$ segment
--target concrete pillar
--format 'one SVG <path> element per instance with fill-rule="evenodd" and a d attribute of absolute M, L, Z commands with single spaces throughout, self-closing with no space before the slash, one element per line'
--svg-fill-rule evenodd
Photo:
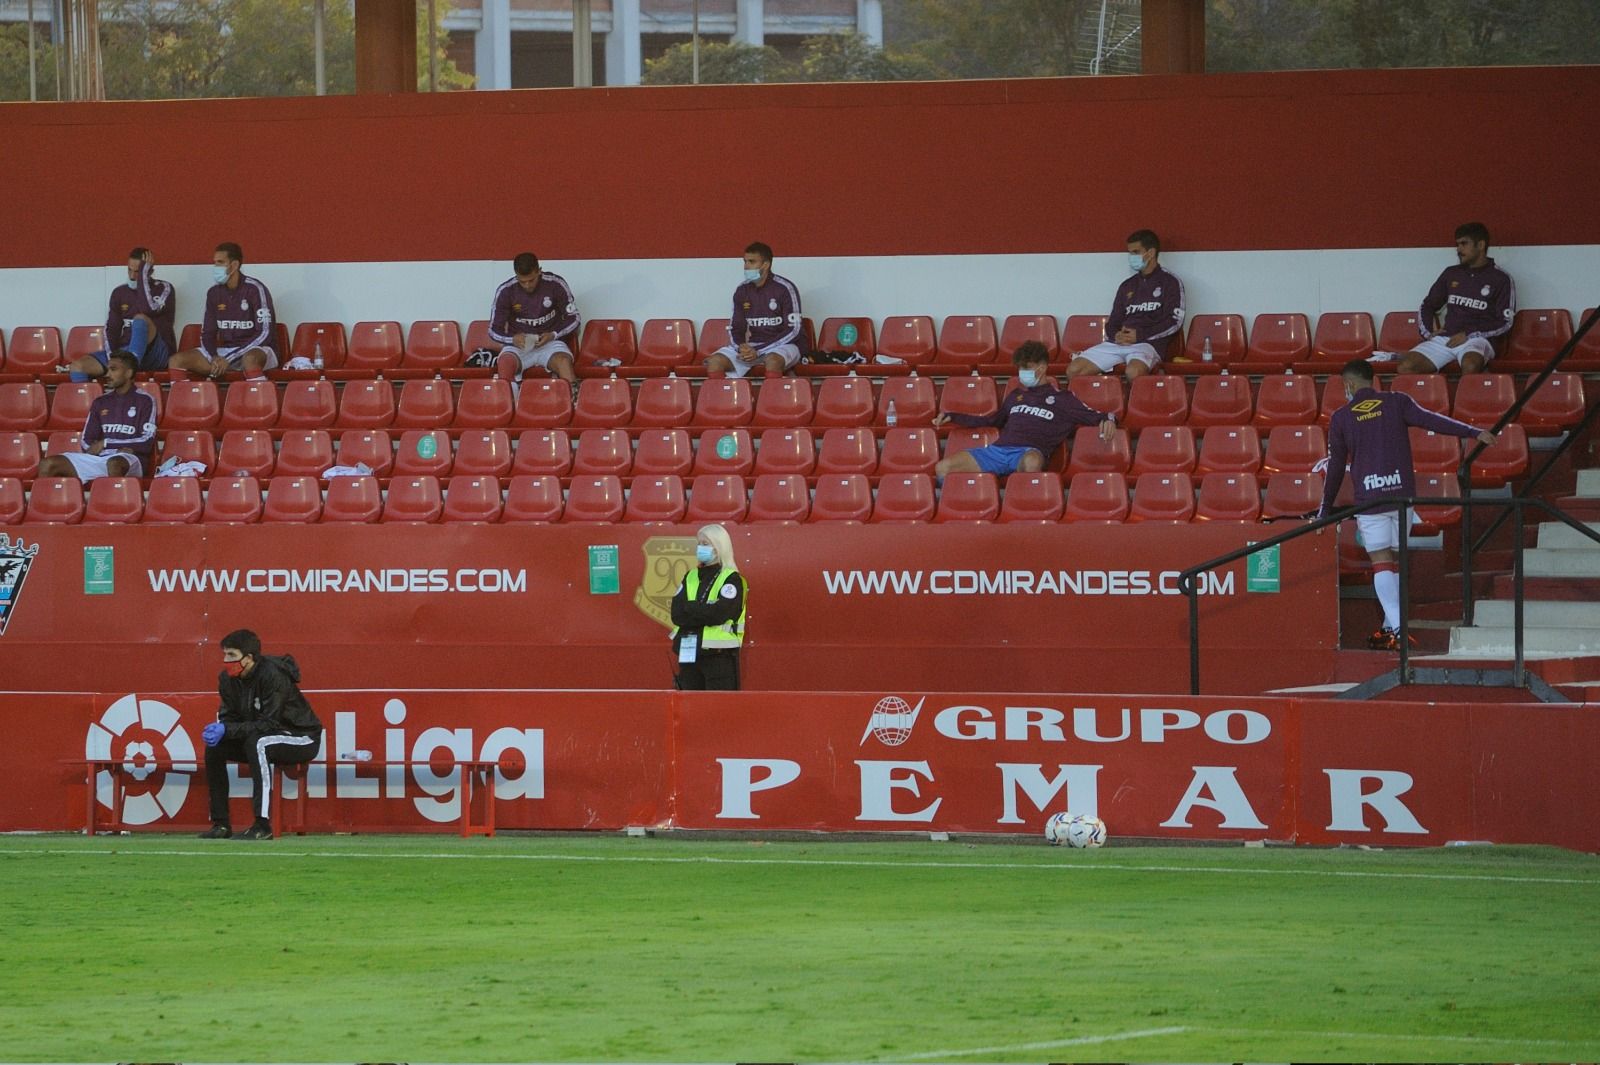
<path fill-rule="evenodd" d="M 612 30 L 607 34 L 605 63 L 606 85 L 638 85 L 642 79 L 640 0 L 612 0 Z"/>
<path fill-rule="evenodd" d="M 573 87 L 593 87 L 592 14 L 592 0 L 573 0 Z"/>
<path fill-rule="evenodd" d="M 1205 0 L 1141 0 L 1141 46 L 1143 74 L 1205 73 Z"/>
<path fill-rule="evenodd" d="M 482 0 L 482 23 L 475 36 L 476 88 L 488 90 L 511 88 L 510 27 L 510 0 Z"/>
<path fill-rule="evenodd" d="M 734 37 L 735 42 L 756 46 L 764 45 L 764 0 L 736 0 L 736 27 Z"/>
<path fill-rule="evenodd" d="M 355 31 L 356 91 L 360 93 L 396 93 L 417 91 L 417 8 L 415 0 L 356 0 L 354 13 Z"/>
<path fill-rule="evenodd" d="M 857 0 L 857 31 L 873 45 L 881 48 L 883 44 L 883 21 L 882 0 Z"/>

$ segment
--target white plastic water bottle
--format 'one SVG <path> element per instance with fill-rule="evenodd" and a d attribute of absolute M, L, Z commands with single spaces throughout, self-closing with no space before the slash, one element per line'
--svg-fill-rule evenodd
<path fill-rule="evenodd" d="M 1214 356 L 1211 338 L 1207 336 L 1203 340 L 1202 361 L 1208 363 L 1214 361 Z"/>
<path fill-rule="evenodd" d="M 338 760 L 342 762 L 348 762 L 363 763 L 371 761 L 372 755 L 371 750 L 361 749 L 339 753 Z"/>
<path fill-rule="evenodd" d="M 313 360 L 312 360 L 314 368 L 319 371 L 325 369 L 325 363 L 320 341 L 317 341 L 314 347 Z"/>
<path fill-rule="evenodd" d="M 891 398 L 887 406 L 885 422 L 887 428 L 893 428 L 897 426 L 897 414 L 895 401 Z"/>

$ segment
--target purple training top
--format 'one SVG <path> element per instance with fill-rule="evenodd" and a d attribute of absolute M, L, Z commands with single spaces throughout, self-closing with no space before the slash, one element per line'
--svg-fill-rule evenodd
<path fill-rule="evenodd" d="M 81 435 L 81 445 L 86 452 L 94 442 L 103 441 L 105 451 L 124 451 L 138 456 L 147 475 L 152 474 L 156 432 L 155 401 L 147 392 L 134 388 L 125 393 L 104 393 L 93 402 Z"/>
<path fill-rule="evenodd" d="M 1421 304 L 1418 319 L 1418 328 L 1424 338 L 1432 338 L 1437 314 L 1443 309 L 1443 323 L 1437 334 L 1449 338 L 1458 333 L 1495 340 L 1510 331 L 1516 308 L 1514 283 L 1506 272 L 1497 267 L 1491 257 L 1482 267 L 1451 266 L 1442 272 Z"/>
<path fill-rule="evenodd" d="M 240 273 L 236 288 L 230 289 L 225 283 L 214 285 L 207 292 L 200 350 L 209 358 L 216 359 L 219 349 L 267 349 L 277 355 L 273 342 L 274 310 L 271 296 L 264 283 Z"/>
<path fill-rule="evenodd" d="M 1123 327 L 1134 329 L 1136 342 L 1149 343 L 1162 350 L 1156 342 L 1172 336 L 1181 328 L 1184 317 L 1183 286 L 1177 278 L 1158 264 L 1150 274 L 1136 273 L 1124 281 L 1119 288 L 1105 326 L 1105 337 L 1110 342 Z"/>
<path fill-rule="evenodd" d="M 952 414 L 950 419 L 957 424 L 973 427 L 996 426 L 1002 430 L 994 446 L 1031 448 L 1037 450 L 1047 459 L 1082 426 L 1098 426 L 1112 416 L 1088 406 L 1071 392 L 1052 382 L 1042 382 L 1030 388 L 1019 389 L 1007 395 L 995 413 L 987 416 Z"/>
<path fill-rule="evenodd" d="M 551 331 L 556 339 L 571 338 L 575 341 L 580 321 L 574 295 L 567 282 L 559 275 L 544 270 L 539 282 L 531 293 L 523 290 L 515 276 L 502 284 L 496 291 L 492 305 L 488 331 L 492 340 L 504 346 L 513 346 L 516 334 L 536 335 Z"/>
<path fill-rule="evenodd" d="M 733 294 L 732 313 L 728 329 L 731 344 L 735 347 L 748 343 L 763 356 L 779 345 L 795 344 L 804 355 L 808 347 L 803 333 L 801 301 L 798 291 L 792 282 L 778 275 L 769 273 L 767 283 L 760 285 L 749 282 L 740 283 Z"/>
<path fill-rule="evenodd" d="M 174 322 L 176 302 L 174 285 L 154 278 L 152 263 L 141 262 L 138 280 L 118 286 L 110 295 L 105 337 L 109 352 L 124 348 L 129 344 L 132 319 L 141 314 L 148 316 L 154 324 L 156 335 L 165 342 L 169 353 L 177 350 Z"/>
<path fill-rule="evenodd" d="M 1342 483 L 1348 459 L 1356 503 L 1415 495 L 1415 486 L 1409 428 L 1413 426 L 1460 438 L 1474 438 L 1482 431 L 1471 425 L 1424 409 L 1407 393 L 1378 391 L 1370 387 L 1359 390 L 1351 401 L 1332 414 L 1328 436 L 1329 445 L 1324 495 L 1319 517 L 1331 511 Z"/>

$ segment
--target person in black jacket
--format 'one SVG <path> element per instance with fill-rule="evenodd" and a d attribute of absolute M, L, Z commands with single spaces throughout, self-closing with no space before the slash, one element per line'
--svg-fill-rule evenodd
<path fill-rule="evenodd" d="M 675 683 L 679 690 L 740 690 L 739 658 L 745 630 L 747 585 L 735 562 L 730 536 L 721 525 L 707 525 L 698 531 L 696 555 L 699 567 L 690 570 L 671 602 L 672 647 L 679 669 Z"/>
<path fill-rule="evenodd" d="M 271 839 L 271 764 L 304 763 L 313 760 L 320 750 L 323 726 L 297 686 L 300 670 L 291 655 L 263 656 L 259 636 L 250 630 L 237 630 L 222 639 L 224 670 L 219 676 L 220 705 L 217 720 L 201 731 L 207 747 L 205 760 L 212 826 L 201 838 L 229 838 L 232 834 L 228 808 L 227 763 L 241 760 L 249 766 L 255 823 L 237 838 L 244 840 Z"/>

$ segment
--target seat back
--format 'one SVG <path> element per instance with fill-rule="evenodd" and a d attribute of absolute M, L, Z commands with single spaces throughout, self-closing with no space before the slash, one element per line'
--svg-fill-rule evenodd
<path fill-rule="evenodd" d="M 1308 374 L 1269 374 L 1262 378 L 1257 398 L 1254 422 L 1259 428 L 1268 429 L 1278 425 L 1305 425 L 1315 420 L 1319 409 L 1314 378 Z"/>
<path fill-rule="evenodd" d="M 679 475 L 670 475 L 636 477 L 628 493 L 625 520 L 631 523 L 677 523 L 683 520 L 686 510 L 686 503 L 683 483 Z"/>
<path fill-rule="evenodd" d="M 1134 379 L 1130 385 L 1124 425 L 1136 432 L 1155 426 L 1182 426 L 1187 417 L 1189 405 L 1187 384 L 1182 376 L 1162 374 L 1149 374 Z"/>
<path fill-rule="evenodd" d="M 276 385 L 268 380 L 260 379 L 233 382 L 227 387 L 220 424 L 227 429 L 252 428 L 269 429 L 279 421 L 279 398 Z"/>
<path fill-rule="evenodd" d="M 215 438 L 210 431 L 188 432 L 175 431 L 167 433 L 163 445 L 161 460 L 176 458 L 181 462 L 194 462 L 199 464 L 208 472 L 216 471 L 218 467 L 218 458 Z"/>
<path fill-rule="evenodd" d="M 216 470 L 224 475 L 251 476 L 263 481 L 271 477 L 277 460 L 270 431 L 256 429 L 234 429 L 226 431 L 216 458 Z M 181 480 L 186 478 L 158 478 L 156 483 L 166 480 Z"/>
<path fill-rule="evenodd" d="M 278 428 L 287 429 L 293 428 L 306 429 L 328 428 L 334 425 L 338 412 L 338 403 L 332 383 L 326 380 L 298 380 L 286 382 L 278 420 Z"/>
<path fill-rule="evenodd" d="M 1281 471 L 1272 473 L 1268 477 L 1262 513 L 1263 518 L 1297 517 L 1315 512 L 1320 508 L 1324 485 L 1323 474 L 1310 472 Z"/>
<path fill-rule="evenodd" d="M 626 319 L 590 319 L 584 323 L 578 361 L 580 365 L 598 365 L 615 366 L 632 364 L 637 356 L 637 345 L 633 321 Z"/>
<path fill-rule="evenodd" d="M 867 521 L 872 515 L 872 496 L 870 484 L 866 476 L 861 474 L 830 474 L 819 476 L 808 521 L 834 523 Z"/>
<path fill-rule="evenodd" d="M 838 426 L 863 426 L 871 424 L 876 410 L 872 379 L 856 376 L 825 378 L 818 391 L 812 424 L 819 427 Z"/>
<path fill-rule="evenodd" d="M 1365 312 L 1323 312 L 1318 318 L 1314 337 L 1312 358 L 1317 361 L 1341 363 L 1358 359 L 1365 360 L 1371 356 L 1376 346 L 1376 336 L 1371 315 Z"/>
<path fill-rule="evenodd" d="M 925 523 L 932 521 L 936 514 L 936 501 L 933 477 L 926 473 L 885 475 L 880 482 L 872 509 L 871 521 L 875 524 Z M 817 520 L 815 516 L 818 508 L 814 504 L 812 520 Z M 819 498 L 822 493 L 822 482 L 819 480 Z"/>
<path fill-rule="evenodd" d="M 378 371 L 399 367 L 404 356 L 403 332 L 399 323 L 394 321 L 366 321 L 357 323 L 351 328 L 342 369 Z"/>
<path fill-rule="evenodd" d="M 1175 475 L 1159 473 L 1147 473 L 1140 476 L 1135 483 L 1132 504 L 1128 518 L 1129 523 L 1147 522 L 1186 523 L 1192 519 L 1195 507 L 1194 493 L 1190 478 L 1186 475 Z"/>
<path fill-rule="evenodd" d="M 815 397 L 811 381 L 807 378 L 783 377 L 765 379 L 757 390 L 752 421 L 752 425 L 764 427 L 797 427 L 810 425 L 814 414 Z"/>
<path fill-rule="evenodd" d="M 949 377 L 940 391 L 939 400 L 939 412 L 984 417 L 994 414 L 998 408 L 998 399 L 994 378 L 987 376 L 968 375 Z"/>
<path fill-rule="evenodd" d="M 1306 315 L 1298 313 L 1267 313 L 1256 316 L 1251 327 L 1245 362 L 1275 367 L 1284 367 L 1296 362 L 1309 360 L 1311 351 L 1309 322 Z"/>
<path fill-rule="evenodd" d="M 1201 477 L 1214 472 L 1220 472 L 1254 476 L 1261 465 L 1261 446 L 1258 431 L 1252 426 L 1216 426 L 1206 429 L 1203 436 L 1194 474 Z"/>
<path fill-rule="evenodd" d="M 1059 521 L 1063 515 L 1065 499 L 1059 474 L 1050 471 L 1037 473 L 1014 473 L 1007 478 L 999 518 L 1000 523 L 1053 523 Z"/>
<path fill-rule="evenodd" d="M 412 323 L 407 334 L 402 365 L 408 367 L 435 369 L 453 368 L 461 364 L 463 357 L 461 335 L 458 323 L 452 320 L 420 320 Z"/>
<path fill-rule="evenodd" d="M 1253 405 L 1249 380 L 1244 375 L 1202 376 L 1196 380 L 1191 399 L 1188 424 L 1195 427 L 1204 427 L 1216 425 L 1248 425 L 1252 419 Z"/>
<path fill-rule="evenodd" d="M 403 432 L 394 455 L 392 472 L 397 477 L 448 477 L 453 468 L 454 460 L 449 433 L 443 429 L 423 430 L 412 429 Z M 369 432 L 377 434 L 383 431 L 356 431 L 343 434 L 340 441 L 340 455 L 343 460 L 345 440 Z M 387 434 L 384 432 L 384 447 L 378 457 L 387 458 Z"/>
<path fill-rule="evenodd" d="M 1025 342 L 1034 341 L 1043 344 L 1049 354 L 1049 362 L 1059 364 L 1062 360 L 1060 327 L 1054 315 L 1010 315 L 1004 320 L 998 342 L 998 349 L 995 361 L 1002 363 L 1010 363 L 1019 347 Z"/>
<path fill-rule="evenodd" d="M 320 350 L 325 369 L 338 369 L 344 366 L 347 353 L 347 341 L 344 326 L 339 322 L 301 322 L 296 327 L 290 349 L 290 357 L 303 357 L 314 362 Z"/>
<path fill-rule="evenodd" d="M 637 356 L 634 361 L 636 365 L 649 366 L 682 367 L 692 364 L 695 358 L 696 346 L 693 323 L 687 319 L 651 319 L 644 322 L 639 335 Z"/>
<path fill-rule="evenodd" d="M 25 517 L 27 506 L 21 478 L 0 476 L 0 527 L 21 524 Z"/>
<path fill-rule="evenodd" d="M 1194 521 L 1225 521 L 1256 522 L 1260 515 L 1260 490 L 1256 477 L 1232 473 L 1213 472 L 1205 475 L 1201 482 L 1199 497 L 1194 510 Z"/>
<path fill-rule="evenodd" d="M 1104 315 L 1070 315 L 1065 319 L 1061 343 L 1065 361 L 1069 361 L 1071 357 L 1106 340 L 1105 331 L 1106 319 Z"/>
<path fill-rule="evenodd" d="M 270 484 L 275 486 L 282 482 L 284 487 L 277 489 L 276 508 L 271 505 L 274 501 L 269 488 L 269 504 L 264 515 L 260 483 L 255 477 L 219 477 L 212 480 L 206 493 L 202 519 L 206 524 L 253 524 L 265 518 L 269 521 L 314 521 L 320 512 L 320 491 L 314 478 L 276 477 Z"/>
<path fill-rule="evenodd" d="M 209 429 L 218 425 L 221 418 L 221 405 L 216 384 L 210 380 L 200 381 L 178 381 L 173 383 L 169 389 L 161 423 L 162 429 Z"/>
<path fill-rule="evenodd" d="M 1083 472 L 1072 477 L 1066 500 L 1064 519 L 1069 522 L 1121 523 L 1126 520 L 1130 508 L 1128 487 L 1124 475 L 1119 472 Z"/>
<path fill-rule="evenodd" d="M 508 477 L 512 469 L 513 453 L 509 434 L 502 429 L 464 431 L 458 439 L 453 470 L 454 475 Z"/>
<path fill-rule="evenodd" d="M 1193 469 L 1197 458 L 1193 432 L 1186 426 L 1150 428 L 1139 436 L 1133 457 L 1132 474 L 1138 476 L 1148 472 L 1177 473 L 1188 475 Z"/>
<path fill-rule="evenodd" d="M 440 378 L 425 380 L 407 380 L 403 384 L 393 424 L 401 428 L 443 428 L 448 426 L 454 418 L 454 395 L 451 383 Z"/>
<path fill-rule="evenodd" d="M 555 475 L 514 475 L 509 485 L 501 519 L 502 523 L 527 524 L 549 524 L 559 520 L 564 510 L 560 481 Z"/>
<path fill-rule="evenodd" d="M 1131 454 L 1128 431 L 1118 428 L 1109 441 L 1102 440 L 1097 427 L 1080 427 L 1074 435 L 1070 460 L 1067 473 L 1070 480 L 1082 473 L 1104 473 L 1108 472 L 1125 473 L 1131 465 Z"/>
<path fill-rule="evenodd" d="M 749 431 L 742 428 L 730 429 L 707 429 L 700 434 L 693 470 L 694 474 L 727 474 L 748 475 L 752 471 L 754 463 L 754 450 Z"/>
<path fill-rule="evenodd" d="M 724 426 L 728 427 L 749 425 L 753 419 L 754 404 L 749 381 L 743 378 L 722 378 L 706 380 L 701 386 L 696 404 L 694 423 L 700 426 Z"/>
<path fill-rule="evenodd" d="M 144 524 L 194 524 L 202 519 L 204 504 L 200 478 L 184 477 L 161 477 L 153 480 L 148 491 L 142 520 Z"/>
<path fill-rule="evenodd" d="M 1571 338 L 1574 329 L 1570 314 L 1565 308 L 1551 309 L 1523 309 L 1516 312 L 1506 345 L 1506 356 L 1509 361 L 1541 366 L 1549 361 Z"/>
<path fill-rule="evenodd" d="M 566 506 L 561 518 L 562 523 L 613 523 L 623 520 L 626 504 L 621 479 L 614 475 L 598 476 L 574 476 L 568 491 Z"/>
<path fill-rule="evenodd" d="M 888 378 L 882 384 L 879 395 L 875 424 L 888 426 L 891 405 L 894 409 L 896 426 L 929 426 L 938 412 L 938 402 L 932 378 L 914 375 Z"/>
<path fill-rule="evenodd" d="M 712 522 L 739 523 L 745 520 L 748 504 L 744 479 L 737 475 L 705 474 L 695 477 L 691 485 L 685 521 L 692 523 Z"/>
<path fill-rule="evenodd" d="M 1326 434 L 1320 425 L 1310 424 L 1298 426 L 1282 425 L 1274 427 L 1270 433 L 1261 470 L 1262 474 L 1269 476 L 1279 473 L 1309 473 L 1327 454 Z"/>
<path fill-rule="evenodd" d="M 453 424 L 458 428 L 475 428 L 486 429 L 503 427 L 511 423 L 515 408 L 515 399 L 509 382 L 498 378 L 483 380 L 469 380 L 462 383 Z"/>
<path fill-rule="evenodd" d="M 287 431 L 282 438 L 275 471 L 277 477 L 294 476 L 320 477 L 321 473 L 333 464 L 333 445 L 329 434 L 325 429 Z"/>
<path fill-rule="evenodd" d="M 795 475 L 764 474 L 755 478 L 746 520 L 758 524 L 792 523 L 805 521 L 810 511 L 810 495 L 805 478 Z"/>
<path fill-rule="evenodd" d="M 573 468 L 574 476 L 616 475 L 625 476 L 630 472 L 633 459 L 630 439 L 625 429 L 583 429 L 578 439 Z"/>
<path fill-rule="evenodd" d="M 382 520 L 387 523 L 432 524 L 439 521 L 443 511 L 443 500 L 439 479 L 430 475 L 418 476 L 397 476 L 391 481 L 383 507 Z"/>
<path fill-rule="evenodd" d="M 839 474 L 858 473 L 870 475 L 876 471 L 878 464 L 878 453 L 876 439 L 871 429 L 834 427 L 825 431 L 817 458 L 816 470 L 818 474 Z"/>
<path fill-rule="evenodd" d="M 998 483 L 993 473 L 953 473 L 946 477 L 941 488 L 935 520 L 940 523 L 967 523 L 992 522 L 998 517 L 1000 506 Z"/>
<path fill-rule="evenodd" d="M 612 378 L 588 378 L 581 382 L 576 403 L 572 412 L 572 425 L 580 427 L 618 427 L 627 425 L 632 416 L 632 394 L 627 380 Z M 562 382 L 556 380 L 555 385 L 559 390 L 568 387 Z"/>
<path fill-rule="evenodd" d="M 99 477 L 90 483 L 83 521 L 87 524 L 134 524 L 141 520 L 144 506 L 142 485 L 137 478 L 125 477 Z"/>
<path fill-rule="evenodd" d="M 5 361 L 5 372 L 16 374 L 52 374 L 63 361 L 63 348 L 59 329 L 53 326 L 20 326 L 12 329 L 10 346 Z"/>
<path fill-rule="evenodd" d="M 80 430 L 84 428 L 93 403 L 103 394 L 101 385 L 97 382 L 76 382 L 56 386 L 54 393 L 50 398 L 50 413 L 45 428 L 49 430 Z"/>
<path fill-rule="evenodd" d="M 873 319 L 866 317 L 831 317 L 824 320 L 818 340 L 817 350 L 828 351 L 843 351 L 857 354 L 870 362 L 877 353 L 876 331 Z"/>
<path fill-rule="evenodd" d="M 390 383 L 384 380 L 348 381 L 342 389 L 336 424 L 342 428 L 387 428 L 395 422 L 396 409 L 394 391 Z"/>
<path fill-rule="evenodd" d="M 36 382 L 18 383 L 0 383 L 0 430 L 16 432 L 42 429 L 46 427 L 49 416 L 45 386 Z M 75 430 L 82 427 L 81 421 L 78 426 L 69 427 Z"/>
<path fill-rule="evenodd" d="M 693 397 L 689 381 L 683 378 L 669 377 L 645 380 L 640 382 L 632 417 L 632 425 L 639 426 L 672 427 L 689 425 L 693 418 Z"/>
<path fill-rule="evenodd" d="M 692 470 L 694 459 L 692 441 L 687 430 L 679 428 L 666 429 L 648 429 L 641 432 L 637 438 L 632 470 L 634 476 L 688 476 Z"/>
<path fill-rule="evenodd" d="M 1248 350 L 1247 334 L 1243 317 L 1238 314 L 1194 315 L 1187 320 L 1187 337 L 1182 356 L 1194 363 L 1203 363 L 1206 341 L 1211 341 L 1212 363 L 1223 365 L 1243 361 Z"/>
<path fill-rule="evenodd" d="M 566 476 L 570 472 L 573 458 L 569 435 L 564 429 L 527 429 L 518 435 L 512 470 L 513 476 L 538 475 Z"/>
<path fill-rule="evenodd" d="M 935 362 L 951 364 L 972 365 L 994 362 L 998 356 L 998 343 L 994 319 L 986 315 L 946 316 L 939 329 Z"/>
<path fill-rule="evenodd" d="M 877 354 L 899 359 L 908 364 L 916 365 L 934 361 L 937 351 L 937 336 L 931 316 L 908 316 L 892 316 L 885 319 L 877 339 Z"/>
<path fill-rule="evenodd" d="M 566 381 L 546 379 L 523 380 L 519 390 L 512 424 L 519 428 L 554 428 L 568 425 L 572 421 L 573 413 L 572 391 Z"/>
<path fill-rule="evenodd" d="M 375 523 L 381 519 L 383 508 L 381 488 L 376 478 L 369 476 L 343 476 L 329 478 L 321 521 L 325 524 L 358 523 Z"/>
<path fill-rule="evenodd" d="M 1424 340 L 1418 327 L 1418 310 L 1411 310 L 1387 312 L 1382 321 L 1376 345 L 1378 350 L 1396 353 L 1404 353 L 1413 349 Z"/>
<path fill-rule="evenodd" d="M 82 484 L 74 477 L 47 477 L 35 479 L 29 494 L 27 509 L 24 524 L 78 524 L 83 520 L 85 505 Z"/>
<path fill-rule="evenodd" d="M 32 479 L 41 460 L 41 448 L 38 436 L 32 432 L 0 432 L 0 478 Z"/>
<path fill-rule="evenodd" d="M 500 482 L 494 475 L 458 474 L 450 478 L 447 486 L 441 520 L 445 523 L 493 523 L 499 519 L 502 508 Z"/>
<path fill-rule="evenodd" d="M 1082 375 L 1070 379 L 1068 387 L 1074 395 L 1091 408 L 1109 414 L 1122 421 L 1125 413 L 1125 398 L 1121 378 L 1109 375 Z"/>

